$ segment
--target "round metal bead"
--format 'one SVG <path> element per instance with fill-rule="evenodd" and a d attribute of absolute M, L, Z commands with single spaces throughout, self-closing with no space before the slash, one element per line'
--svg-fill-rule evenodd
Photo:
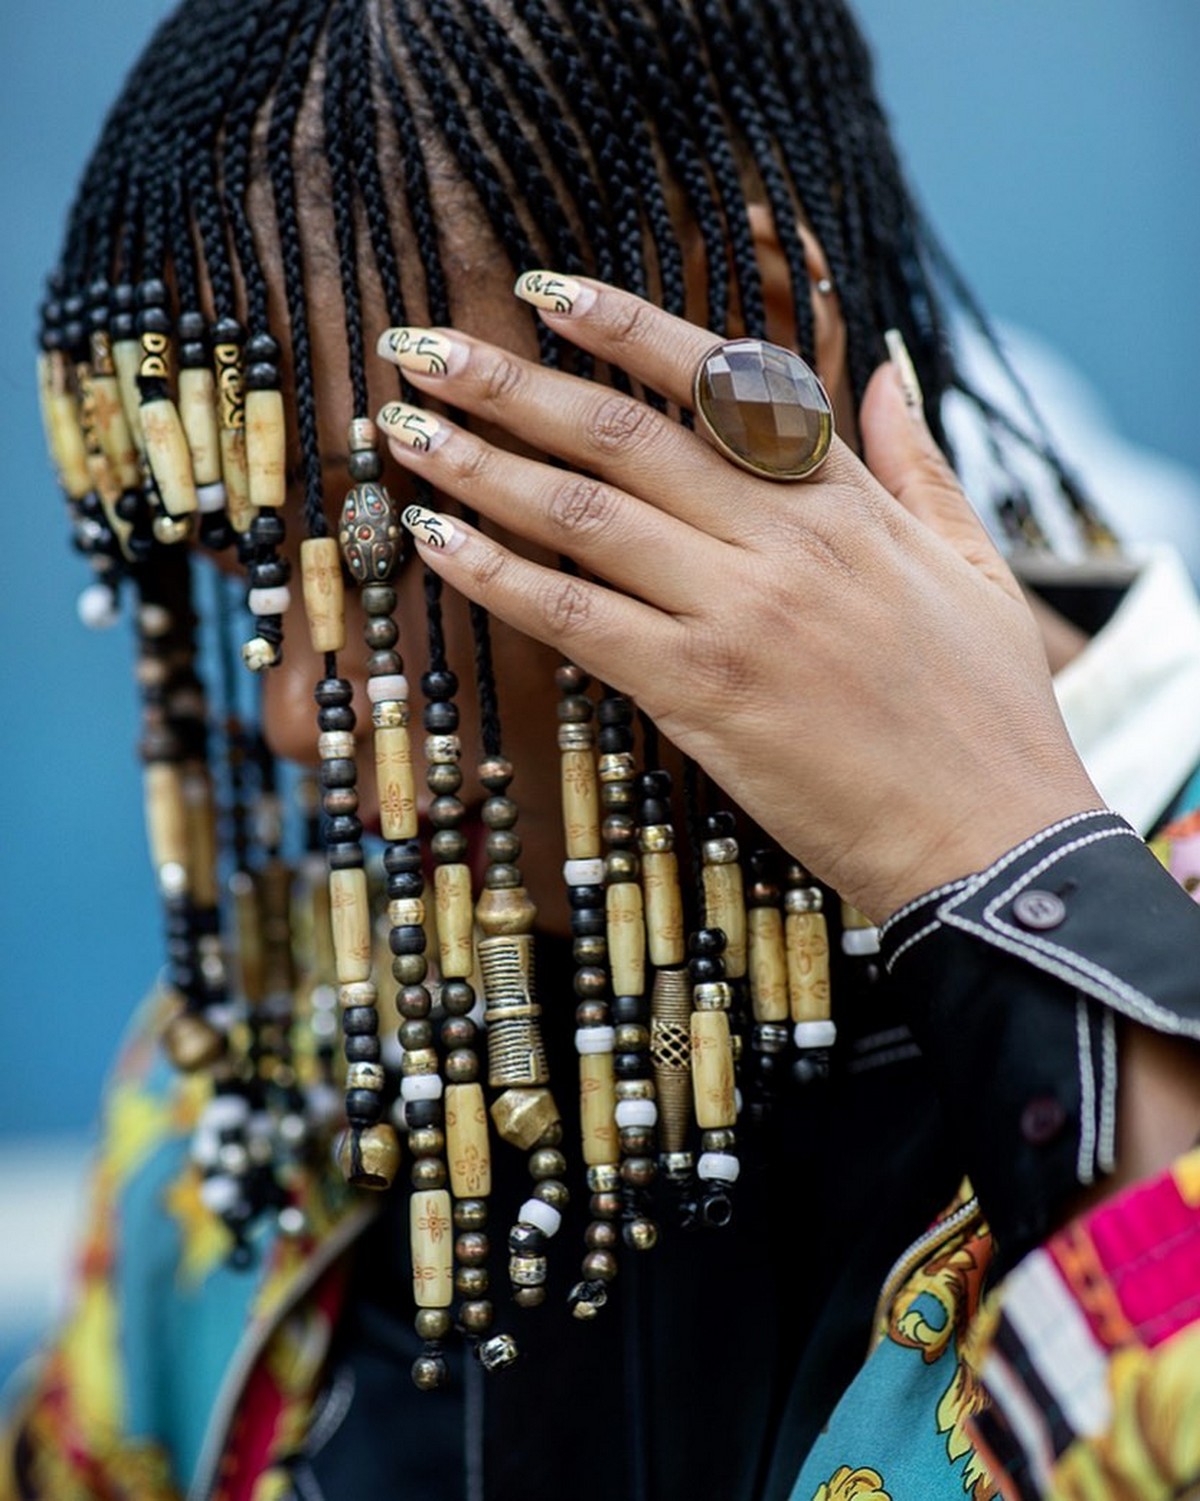
<path fill-rule="evenodd" d="M 446 1164 L 439 1157 L 425 1157 L 414 1160 L 409 1171 L 413 1189 L 425 1190 L 442 1188 L 445 1184 L 447 1176 Z"/>
<path fill-rule="evenodd" d="M 520 1308 L 533 1308 L 542 1305 L 546 1299 L 547 1291 L 544 1285 L 517 1287 L 513 1293 L 513 1300 Z"/>
<path fill-rule="evenodd" d="M 469 1016 L 451 1015 L 444 1019 L 441 1029 L 441 1041 L 443 1046 L 448 1049 L 473 1046 L 477 1040 L 478 1030 L 474 1022 Z"/>
<path fill-rule="evenodd" d="M 570 1197 L 569 1189 L 564 1183 L 556 1179 L 547 1179 L 536 1182 L 533 1191 L 533 1197 L 546 1203 L 561 1213 L 567 1207 Z"/>
<path fill-rule="evenodd" d="M 658 1240 L 658 1229 L 652 1221 L 640 1217 L 629 1222 L 623 1227 L 623 1237 L 626 1245 L 636 1251 L 643 1252 L 653 1249 Z"/>
<path fill-rule="evenodd" d="M 621 1164 L 621 1176 L 624 1182 L 631 1186 L 641 1188 L 648 1187 L 654 1180 L 656 1173 L 656 1165 L 652 1157 L 631 1157 L 624 1158 Z"/>
<path fill-rule="evenodd" d="M 464 1331 L 469 1334 L 480 1334 L 490 1329 L 494 1321 L 494 1312 L 492 1303 L 485 1299 L 465 1301 L 459 1311 L 459 1322 Z"/>
<path fill-rule="evenodd" d="M 554 1148 L 540 1148 L 531 1154 L 528 1163 L 529 1172 L 536 1183 L 551 1178 L 560 1177 L 567 1172 L 567 1162 L 563 1153 Z"/>
<path fill-rule="evenodd" d="M 406 983 L 396 996 L 396 1008 L 400 1015 L 406 1019 L 417 1020 L 428 1017 L 431 1009 L 431 1000 L 428 990 L 419 983 Z M 393 964 L 393 972 L 401 961 L 396 959 Z"/>
<path fill-rule="evenodd" d="M 464 1231 L 457 1236 L 455 1246 L 455 1261 L 463 1266 L 482 1266 L 486 1264 L 489 1252 L 488 1236 L 478 1229 Z M 461 1208 L 462 1204 L 480 1202 L 476 1201 L 459 1200 L 457 1207 Z"/>
<path fill-rule="evenodd" d="M 425 1050 L 432 1047 L 434 1035 L 432 1022 L 426 1019 L 415 1019 L 404 1021 L 399 1030 L 399 1041 L 406 1050 Z"/>
<path fill-rule="evenodd" d="M 591 1249 L 612 1249 L 617 1245 L 620 1233 L 617 1226 L 610 1221 L 594 1220 L 588 1226 L 585 1233 L 585 1244 Z"/>
<path fill-rule="evenodd" d="M 476 1000 L 474 991 L 470 984 L 461 980 L 449 980 L 442 983 L 440 994 L 441 1002 L 447 1013 L 453 1016 L 464 1015 L 472 1011 Z"/>
<path fill-rule="evenodd" d="M 455 1288 L 460 1296 L 466 1298 L 478 1298 L 484 1296 L 489 1290 L 489 1270 L 483 1266 L 458 1266 L 455 1272 Z"/>
<path fill-rule="evenodd" d="M 565 662 L 555 670 L 554 678 L 555 686 L 563 693 L 578 693 L 584 691 L 590 684 L 590 676 L 581 668 L 572 662 Z"/>
<path fill-rule="evenodd" d="M 618 1268 L 616 1257 L 608 1250 L 592 1250 L 585 1255 L 582 1265 L 582 1271 L 587 1278 L 605 1282 L 611 1281 L 616 1277 Z"/>
<path fill-rule="evenodd" d="M 479 1060 L 474 1051 L 468 1048 L 453 1049 L 447 1054 L 445 1062 L 445 1076 L 450 1083 L 466 1083 L 475 1081 L 479 1075 Z"/>
<path fill-rule="evenodd" d="M 392 964 L 392 975 L 401 986 L 407 987 L 420 985 L 427 972 L 427 964 L 423 953 L 402 953 L 394 958 Z"/>
<path fill-rule="evenodd" d="M 506 758 L 497 756 L 484 759 L 479 765 L 479 779 L 484 788 L 493 792 L 502 792 L 511 782 L 514 772 L 512 762 Z"/>
<path fill-rule="evenodd" d="M 582 1002 L 576 1007 L 575 1016 L 576 1025 L 580 1027 L 591 1027 L 604 1026 L 608 1020 L 606 1004 L 600 1000 L 591 1000 Z"/>
<path fill-rule="evenodd" d="M 408 1146 L 413 1155 L 419 1157 L 439 1156 L 445 1149 L 445 1135 L 443 1130 L 434 1126 L 427 1126 L 410 1131 L 408 1135 Z"/>
<path fill-rule="evenodd" d="M 415 1330 L 419 1337 L 426 1340 L 435 1340 L 443 1338 L 449 1334 L 452 1324 L 450 1310 L 440 1308 L 422 1308 L 417 1311 L 414 1323 Z"/>
<path fill-rule="evenodd" d="M 449 1367 L 444 1357 L 424 1354 L 414 1361 L 412 1369 L 412 1379 L 419 1390 L 426 1391 L 438 1389 L 446 1385 L 449 1380 Z"/>
<path fill-rule="evenodd" d="M 509 798 L 501 796 L 491 796 L 484 802 L 481 812 L 481 817 L 485 826 L 493 830 L 511 829 L 518 819 L 518 810 L 515 803 Z"/>

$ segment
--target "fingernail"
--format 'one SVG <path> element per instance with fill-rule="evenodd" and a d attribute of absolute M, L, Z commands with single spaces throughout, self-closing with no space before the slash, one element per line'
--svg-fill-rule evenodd
<path fill-rule="evenodd" d="M 914 419 L 923 420 L 924 399 L 919 379 L 908 348 L 902 334 L 898 329 L 893 328 L 885 331 L 884 337 L 890 360 L 898 381 L 904 401 Z"/>
<path fill-rule="evenodd" d="M 377 352 L 407 371 L 432 375 L 457 374 L 465 365 L 468 351 L 465 345 L 443 334 L 422 327 L 397 327 L 386 329 L 377 342 Z"/>
<path fill-rule="evenodd" d="M 534 270 L 520 274 L 514 286 L 514 295 L 536 308 L 553 313 L 577 316 L 587 311 L 594 304 L 597 294 L 594 288 L 583 284 L 570 277 L 543 270 Z"/>
<path fill-rule="evenodd" d="M 458 550 L 466 538 L 464 533 L 456 529 L 448 517 L 414 503 L 405 507 L 401 514 L 402 523 L 418 543 L 436 550 L 452 553 Z"/>
<path fill-rule="evenodd" d="M 377 416 L 378 424 L 391 438 L 417 452 L 431 452 L 442 444 L 450 434 L 450 429 L 431 414 L 417 407 L 401 402 L 393 402 L 383 405 Z"/>

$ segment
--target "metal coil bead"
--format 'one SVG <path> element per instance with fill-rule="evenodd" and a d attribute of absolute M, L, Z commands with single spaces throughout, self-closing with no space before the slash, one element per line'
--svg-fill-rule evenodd
<path fill-rule="evenodd" d="M 533 936 L 507 935 L 482 939 L 477 947 L 485 991 L 490 1085 L 497 1088 L 535 1086 L 549 1081 L 549 1071 L 540 1024 L 541 1009 L 533 994 Z"/>
<path fill-rule="evenodd" d="M 687 1175 L 693 1162 L 687 1146 L 692 1113 L 691 1051 L 690 1021 L 692 1008 L 692 983 L 687 968 L 656 971 L 652 993 L 651 1054 L 654 1067 L 659 1111 L 658 1125 L 660 1153 L 672 1159 L 672 1178 Z"/>

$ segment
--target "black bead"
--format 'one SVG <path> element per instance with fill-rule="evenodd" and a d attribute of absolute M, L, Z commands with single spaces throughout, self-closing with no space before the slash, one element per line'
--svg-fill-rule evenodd
<path fill-rule="evenodd" d="M 587 937 L 605 935 L 607 931 L 607 922 L 605 913 L 601 908 L 583 911 L 574 911 L 571 916 L 571 932 L 574 937 Z"/>
<path fill-rule="evenodd" d="M 605 754 L 621 753 L 630 749 L 631 739 L 629 732 L 625 729 L 611 726 L 601 728 L 597 736 L 599 750 Z"/>
<path fill-rule="evenodd" d="M 618 695 L 602 697 L 597 711 L 600 724 L 604 726 L 621 725 L 629 725 L 632 720 L 632 707 L 628 698 Z"/>
<path fill-rule="evenodd" d="M 458 679 L 453 671 L 445 669 L 424 673 L 421 679 L 421 690 L 425 697 L 432 700 L 448 699 L 454 696 L 458 689 Z"/>
<path fill-rule="evenodd" d="M 452 733 L 458 728 L 459 720 L 458 707 L 451 701 L 433 701 L 426 705 L 423 712 L 423 721 L 425 729 L 432 734 Z"/>
<path fill-rule="evenodd" d="M 222 317 L 214 322 L 211 332 L 214 343 L 225 344 L 241 344 L 244 337 L 243 329 L 236 319 L 229 317 Z"/>
<path fill-rule="evenodd" d="M 199 535 L 202 545 L 214 552 L 223 551 L 234 542 L 236 534 L 225 512 L 219 511 L 206 513 L 200 517 Z"/>
<path fill-rule="evenodd" d="M 568 888 L 568 897 L 571 908 L 577 911 L 605 906 L 605 888 L 598 885 L 575 885 Z"/>
<path fill-rule="evenodd" d="M 326 732 L 335 731 L 352 731 L 356 724 L 356 717 L 353 709 L 341 707 L 329 707 L 320 709 L 317 717 L 319 729 Z"/>
<path fill-rule="evenodd" d="M 149 308 L 161 306 L 166 304 L 168 296 L 166 284 L 163 280 L 156 278 L 150 278 L 143 281 L 138 285 L 136 294 L 138 306 L 142 308 Z"/>
<path fill-rule="evenodd" d="M 400 872 L 387 876 L 386 887 L 388 896 L 391 900 L 420 898 L 424 889 L 424 878 L 422 874 L 418 872 Z"/>
<path fill-rule="evenodd" d="M 362 847 L 359 843 L 331 845 L 327 846 L 326 857 L 329 868 L 335 870 L 361 868 L 364 864 Z"/>
<path fill-rule="evenodd" d="M 378 1062 L 381 1054 L 381 1045 L 378 1037 L 369 1035 L 347 1035 L 344 1042 L 344 1052 L 347 1062 Z"/>
<path fill-rule="evenodd" d="M 725 838 L 734 836 L 736 832 L 736 819 L 732 812 L 725 810 L 706 816 L 705 823 L 706 837 L 710 839 Z"/>
<path fill-rule="evenodd" d="M 271 588 L 287 585 L 291 574 L 290 566 L 285 559 L 276 557 L 253 563 L 248 572 L 250 586 L 258 588 Z"/>
<path fill-rule="evenodd" d="M 177 327 L 181 339 L 191 341 L 203 341 L 205 334 L 206 326 L 203 314 L 196 310 L 189 310 L 181 313 L 178 319 Z"/>
<path fill-rule="evenodd" d="M 375 617 L 390 616 L 396 607 L 397 599 L 395 588 L 387 584 L 372 583 L 363 586 L 360 592 L 361 601 L 366 614 Z"/>
<path fill-rule="evenodd" d="M 268 333 L 260 331 L 252 335 L 246 342 L 245 351 L 247 359 L 268 362 L 277 363 L 280 356 L 280 347 L 276 340 Z"/>
<path fill-rule="evenodd" d="M 137 326 L 140 333 L 152 333 L 168 335 L 173 331 L 170 316 L 163 307 L 148 307 L 139 313 Z M 64 330 L 65 337 L 70 337 L 69 328 Z"/>
<path fill-rule="evenodd" d="M 613 1059 L 614 1075 L 620 1079 L 636 1079 L 647 1075 L 650 1067 L 647 1056 L 641 1053 L 621 1052 L 614 1054 Z"/>
<path fill-rule="evenodd" d="M 356 782 L 356 764 L 351 758 L 331 758 L 321 762 L 318 775 L 321 785 L 328 788 L 336 788 L 353 787 Z"/>
<path fill-rule="evenodd" d="M 344 1032 L 348 1035 L 361 1036 L 374 1036 L 378 1030 L 378 1010 L 373 1006 L 357 1006 L 346 1008 L 342 1014 L 342 1024 Z"/>
<path fill-rule="evenodd" d="M 702 928 L 695 931 L 688 940 L 688 952 L 693 955 L 719 955 L 723 953 L 726 945 L 726 937 L 722 929 L 716 928 Z"/>
<path fill-rule="evenodd" d="M 689 976 L 694 983 L 706 983 L 721 980 L 724 975 L 724 965 L 722 959 L 705 956 L 695 956 L 688 961 Z"/>
<path fill-rule="evenodd" d="M 253 521 L 249 530 L 250 539 L 255 546 L 262 548 L 278 547 L 284 541 L 285 527 L 282 518 L 272 512 L 258 514 Z"/>
<path fill-rule="evenodd" d="M 440 1124 L 442 1113 L 441 1100 L 413 1100 L 405 1103 L 404 1112 L 405 1123 L 411 1129 L 419 1129 Z"/>
<path fill-rule="evenodd" d="M 638 996 L 619 996 L 612 999 L 611 1010 L 613 1020 L 618 1023 L 639 1023 L 646 1020 L 648 1012 L 645 998 Z"/>
<path fill-rule="evenodd" d="M 315 699 L 319 707 L 337 706 L 342 707 L 351 705 L 353 695 L 352 685 L 347 680 L 340 678 L 326 678 L 319 681 L 314 692 Z"/>
<path fill-rule="evenodd" d="M 362 822 L 355 815 L 339 815 L 329 819 L 326 829 L 326 839 L 329 844 L 350 844 L 360 842 L 363 834 Z"/>
<path fill-rule="evenodd" d="M 382 1109 L 382 1102 L 379 1094 L 372 1090 L 360 1089 L 352 1089 L 347 1091 L 345 1099 L 346 1112 L 351 1121 L 358 1122 L 373 1123 L 379 1119 Z"/>
<path fill-rule="evenodd" d="M 540 1254 L 546 1246 L 546 1236 L 540 1228 L 531 1225 L 518 1223 L 511 1228 L 508 1238 L 508 1248 L 511 1253 L 518 1255 Z"/>
<path fill-rule="evenodd" d="M 418 840 L 408 840 L 389 844 L 385 851 L 383 861 L 385 870 L 389 875 L 421 870 L 421 852 Z"/>
<path fill-rule="evenodd" d="M 426 935 L 423 928 L 415 924 L 406 924 L 401 926 L 392 928 L 389 932 L 389 947 L 394 955 L 412 955 L 425 953 L 427 945 Z"/>

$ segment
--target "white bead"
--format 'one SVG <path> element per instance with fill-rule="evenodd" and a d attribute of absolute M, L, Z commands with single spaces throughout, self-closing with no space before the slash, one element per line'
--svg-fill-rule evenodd
<path fill-rule="evenodd" d="M 836 1039 L 836 1025 L 830 1020 L 801 1021 L 795 1024 L 793 1035 L 795 1044 L 800 1049 L 827 1047 L 832 1046 Z"/>
<path fill-rule="evenodd" d="M 97 630 L 110 628 L 117 622 L 120 613 L 115 595 L 109 587 L 103 584 L 95 583 L 84 589 L 80 594 L 77 601 L 77 611 L 82 624 L 89 629 Z"/>
<path fill-rule="evenodd" d="M 697 1176 L 703 1180 L 730 1183 L 736 1182 L 740 1172 L 740 1160 L 730 1153 L 712 1152 L 705 1152 L 700 1155 L 697 1165 Z"/>
<path fill-rule="evenodd" d="M 230 1212 L 237 1204 L 241 1194 L 235 1180 L 224 1175 L 216 1175 L 206 1179 L 201 1183 L 200 1192 L 201 1201 L 211 1213 L 218 1215 Z"/>
<path fill-rule="evenodd" d="M 522 1205 L 517 1217 L 518 1221 L 532 1225 L 548 1237 L 552 1237 L 558 1230 L 561 1224 L 561 1213 L 551 1205 L 535 1198 L 531 1198 Z"/>
<path fill-rule="evenodd" d="M 842 932 L 841 946 L 844 953 L 851 956 L 871 956 L 877 954 L 880 949 L 879 929 L 873 926 L 847 929 Z"/>
<path fill-rule="evenodd" d="M 402 1079 L 400 1090 L 402 1098 L 406 1101 L 420 1101 L 440 1098 L 443 1093 L 443 1081 L 437 1074 L 425 1074 L 407 1076 Z"/>
<path fill-rule="evenodd" d="M 618 1128 L 633 1127 L 651 1127 L 656 1124 L 658 1112 L 656 1103 L 652 1100 L 644 1099 L 619 1100 L 615 1108 L 615 1120 Z"/>
<path fill-rule="evenodd" d="M 247 605 L 251 613 L 257 616 L 283 615 L 289 607 L 291 602 L 290 589 L 285 585 L 265 588 L 250 588 L 247 597 Z"/>
<path fill-rule="evenodd" d="M 267 669 L 276 663 L 277 655 L 275 647 L 262 637 L 254 637 L 242 646 L 241 652 L 244 663 L 252 671 L 257 672 Z"/>
<path fill-rule="evenodd" d="M 381 676 L 369 678 L 367 682 L 368 697 L 372 704 L 384 702 L 408 702 L 409 688 L 407 677 L 402 674 L 386 674 Z"/>
<path fill-rule="evenodd" d="M 734 1095 L 734 1101 L 735 1115 L 741 1116 L 744 1101 L 741 1089 L 735 1086 Z"/>
<path fill-rule="evenodd" d="M 226 490 L 223 482 L 219 481 L 213 483 L 197 487 L 197 497 L 199 512 L 204 513 L 215 513 L 224 509 L 226 502 Z"/>
<path fill-rule="evenodd" d="M 212 1098 L 204 1108 L 201 1119 L 203 1127 L 218 1130 L 234 1129 L 244 1124 L 250 1116 L 250 1107 L 245 1099 L 237 1095 L 217 1095 Z"/>
<path fill-rule="evenodd" d="M 190 1154 L 194 1163 L 203 1168 L 210 1167 L 216 1163 L 220 1145 L 218 1134 L 202 1125 L 194 1131 L 191 1142 Z"/>
<path fill-rule="evenodd" d="M 578 1054 L 594 1054 L 612 1052 L 615 1039 L 615 1029 L 609 1026 L 578 1028 L 575 1033 L 575 1043 Z"/>
<path fill-rule="evenodd" d="M 600 858 L 592 859 L 572 859 L 565 862 L 563 868 L 564 881 L 569 886 L 599 886 L 604 884 L 604 861 Z"/>

